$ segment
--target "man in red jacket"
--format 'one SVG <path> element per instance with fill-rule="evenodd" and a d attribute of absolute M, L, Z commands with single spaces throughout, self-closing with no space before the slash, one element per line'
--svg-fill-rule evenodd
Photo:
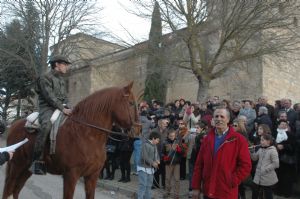
<path fill-rule="evenodd" d="M 203 192 L 204 199 L 238 199 L 238 185 L 250 174 L 251 168 L 251 164 L 250 153 L 249 153 L 247 140 L 239 133 L 235 132 L 233 128 L 228 126 L 230 118 L 230 114 L 227 109 L 221 108 L 217 108 L 214 112 L 213 119 L 215 123 L 215 127 L 208 134 L 203 141 L 194 166 L 194 171 L 192 180 L 193 198 L 198 199 L 200 196 L 200 192 Z"/>

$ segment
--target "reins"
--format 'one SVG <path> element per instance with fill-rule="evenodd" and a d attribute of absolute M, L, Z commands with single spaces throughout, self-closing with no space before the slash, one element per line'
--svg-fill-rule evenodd
<path fill-rule="evenodd" d="M 108 135 L 109 138 L 115 141 L 122 142 L 128 141 L 129 139 L 129 135 L 125 134 L 123 129 L 121 127 L 122 132 L 118 132 L 114 131 L 104 128 L 88 123 L 80 120 L 73 117 L 69 117 L 72 121 L 82 124 L 89 127 L 94 128 L 98 130 L 103 131 L 106 133 L 117 135 L 124 136 L 127 138 L 122 140 L 120 139 L 121 140 L 111 137 L 113 136 Z"/>

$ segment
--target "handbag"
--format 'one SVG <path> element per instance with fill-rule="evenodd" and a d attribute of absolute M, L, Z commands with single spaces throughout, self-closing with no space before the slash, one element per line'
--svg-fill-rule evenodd
<path fill-rule="evenodd" d="M 116 150 L 116 146 L 114 145 L 108 144 L 107 143 L 106 148 L 107 153 L 114 153 Z"/>

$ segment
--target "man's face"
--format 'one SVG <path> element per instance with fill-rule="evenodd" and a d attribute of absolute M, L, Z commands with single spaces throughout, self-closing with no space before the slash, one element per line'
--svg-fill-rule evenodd
<path fill-rule="evenodd" d="M 60 62 L 56 62 L 56 70 L 58 70 L 60 72 L 64 74 L 67 73 L 67 72 L 69 68 L 69 64 L 68 64 L 64 62 L 58 63 Z"/>
<path fill-rule="evenodd" d="M 155 145 L 159 143 L 160 142 L 160 138 L 156 138 L 152 140 L 152 144 Z"/>
<path fill-rule="evenodd" d="M 281 113 L 279 116 L 279 120 L 287 120 L 287 115 L 284 111 L 284 113 Z"/>
<path fill-rule="evenodd" d="M 239 111 L 241 107 L 239 103 L 235 102 L 233 105 L 232 109 L 234 110 L 232 111 L 238 112 Z"/>
<path fill-rule="evenodd" d="M 250 102 L 246 101 L 244 104 L 244 107 L 250 109 L 251 107 L 251 106 Z"/>
<path fill-rule="evenodd" d="M 216 109 L 214 113 L 214 120 L 215 126 L 218 130 L 223 131 L 225 131 L 227 128 L 227 126 L 229 122 L 229 118 L 226 112 L 226 110 L 222 109 Z"/>
<path fill-rule="evenodd" d="M 283 99 L 283 107 L 288 109 L 289 108 L 291 107 L 291 104 L 289 100 L 285 99 L 284 101 Z"/>
<path fill-rule="evenodd" d="M 161 127 L 162 129 L 166 129 L 168 127 L 169 123 L 169 121 L 165 119 L 163 121 L 162 119 Z"/>
<path fill-rule="evenodd" d="M 219 97 L 215 96 L 212 98 L 212 104 L 218 104 L 219 102 Z"/>
<path fill-rule="evenodd" d="M 182 129 L 186 127 L 184 121 L 180 120 L 179 121 L 178 123 L 179 129 Z"/>
<path fill-rule="evenodd" d="M 265 97 L 261 97 L 260 104 L 266 105 L 267 103 L 267 98 Z"/>
<path fill-rule="evenodd" d="M 175 141 L 176 136 L 176 132 L 171 132 L 170 134 L 169 132 L 168 138 L 173 141 L 174 139 Z"/>

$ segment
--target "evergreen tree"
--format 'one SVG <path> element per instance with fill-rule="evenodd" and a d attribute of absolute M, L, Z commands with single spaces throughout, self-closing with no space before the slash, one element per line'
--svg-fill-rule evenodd
<path fill-rule="evenodd" d="M 22 22 L 23 25 L 24 23 L 24 29 L 23 31 L 25 35 L 25 43 L 24 48 L 25 46 L 28 52 L 28 55 L 31 60 L 30 66 L 27 66 L 33 68 L 36 74 L 35 75 L 37 76 L 42 72 L 41 53 L 42 44 L 41 43 L 42 35 L 41 24 L 39 16 L 39 12 L 38 12 L 33 0 L 27 0 L 25 5 L 25 9 L 24 18 L 21 18 Z"/>
<path fill-rule="evenodd" d="M 147 75 L 145 83 L 144 100 L 150 101 L 154 99 L 164 102 L 166 95 L 166 79 L 163 74 L 164 74 L 163 69 L 164 64 L 162 44 L 162 24 L 160 11 L 159 4 L 155 1 L 154 11 L 153 9 L 151 27 L 149 36 L 148 47 L 149 52 L 147 64 Z"/>
<path fill-rule="evenodd" d="M 6 121 L 7 120 L 8 112 L 7 112 L 10 107 L 12 101 L 17 99 L 20 103 L 21 98 L 22 99 L 33 94 L 31 90 L 34 75 L 32 74 L 32 70 L 25 65 L 28 63 L 28 54 L 26 50 L 23 46 L 25 42 L 25 36 L 23 28 L 18 20 L 14 20 L 10 24 L 6 26 L 5 31 L 0 33 L 0 43 L 2 50 L 0 54 L 0 66 L 1 74 L 0 78 L 1 98 L 1 104 L 2 113 L 1 115 L 3 120 Z M 20 116 L 20 105 L 17 109 L 17 117 Z"/>

